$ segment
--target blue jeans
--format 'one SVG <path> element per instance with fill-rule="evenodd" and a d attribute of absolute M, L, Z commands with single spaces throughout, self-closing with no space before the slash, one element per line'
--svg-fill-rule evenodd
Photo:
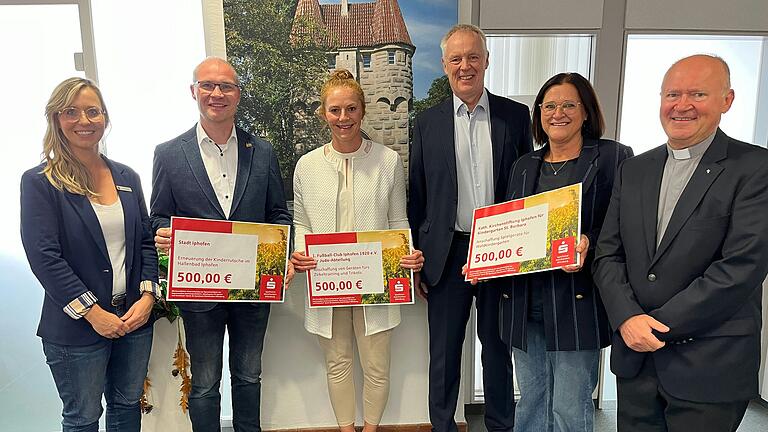
<path fill-rule="evenodd" d="M 269 304 L 233 303 L 219 303 L 212 310 L 204 312 L 182 311 L 187 347 L 190 357 L 190 366 L 192 377 L 192 387 L 189 397 L 189 408 L 190 418 L 194 432 L 220 432 L 221 395 L 220 390 L 224 332 L 226 327 L 229 335 L 229 365 L 231 377 L 233 414 L 233 427 L 236 432 L 260 432 L 261 357 L 270 309 Z"/>
<path fill-rule="evenodd" d="M 594 408 L 592 394 L 597 384 L 599 364 L 599 350 L 576 351 L 547 351 L 543 322 L 527 321 L 527 352 L 516 348 L 513 349 L 514 363 L 521 395 L 516 407 L 514 430 L 520 432 L 574 432 L 578 431 L 593 432 Z"/>
<path fill-rule="evenodd" d="M 99 419 L 103 411 L 101 402 L 103 394 L 106 400 L 106 427 L 108 432 L 139 432 L 141 425 L 140 399 L 143 391 L 144 380 L 146 376 L 152 342 L 152 325 L 116 339 L 105 339 L 95 344 L 84 346 L 59 345 L 43 340 L 43 350 L 63 405 L 62 416 L 62 432 L 96 432 L 99 428 Z"/>

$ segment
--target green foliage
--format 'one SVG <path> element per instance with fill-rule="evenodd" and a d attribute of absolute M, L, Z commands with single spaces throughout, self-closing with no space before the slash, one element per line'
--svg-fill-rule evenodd
<path fill-rule="evenodd" d="M 376 304 L 389 303 L 389 292 L 387 289 L 384 293 L 374 294 L 363 294 L 361 297 L 361 304 Z"/>
<path fill-rule="evenodd" d="M 363 294 L 361 297 L 361 304 L 378 304 L 390 302 L 389 287 L 389 280 L 396 278 L 405 278 L 409 277 L 409 271 L 400 266 L 400 259 L 405 255 L 410 253 L 407 239 L 404 234 L 400 234 L 405 244 L 399 247 L 383 249 L 382 254 L 383 278 L 383 292 L 374 294 Z"/>
<path fill-rule="evenodd" d="M 326 141 L 326 135 L 310 101 L 317 99 L 322 81 L 326 74 L 326 50 L 320 45 L 321 35 L 316 24 L 308 21 L 297 22 L 299 31 L 295 32 L 292 41 L 291 32 L 296 4 L 296 0 L 224 0 L 224 17 L 226 32 L 227 56 L 239 74 L 242 86 L 238 123 L 240 127 L 268 140 L 276 151 L 284 179 L 290 180 L 296 163 L 300 155 L 298 151 L 308 151 Z"/>
<path fill-rule="evenodd" d="M 440 77 L 435 79 L 430 86 L 427 97 L 423 99 L 415 100 L 413 104 L 413 108 L 409 114 L 409 135 L 412 140 L 413 134 L 413 126 L 415 118 L 422 112 L 434 106 L 448 98 L 453 94 L 446 74 Z"/>
<path fill-rule="evenodd" d="M 445 75 L 435 79 L 430 86 L 427 97 L 423 99 L 417 100 L 413 103 L 414 108 L 412 112 L 412 116 L 416 116 L 425 110 L 443 101 L 452 96 L 452 91 L 447 76 Z"/>
<path fill-rule="evenodd" d="M 259 289 L 237 289 L 235 290 L 229 290 L 228 295 L 229 300 L 259 300 Z"/>
<path fill-rule="evenodd" d="M 548 225 L 546 251 L 546 255 L 539 259 L 525 261 L 520 264 L 520 272 L 526 272 L 535 270 L 539 270 L 551 267 L 552 252 L 551 247 L 553 241 L 568 237 L 578 237 L 578 222 L 577 218 L 579 202 L 579 198 L 572 190 L 571 197 L 571 201 L 566 205 L 550 211 L 548 217 Z"/>
<path fill-rule="evenodd" d="M 261 275 L 283 275 L 285 269 L 286 261 L 285 251 L 287 247 L 287 242 L 285 240 L 275 243 L 260 243 L 258 248 L 257 259 L 257 282 Z"/>
<path fill-rule="evenodd" d="M 168 273 L 169 257 L 166 253 L 158 250 L 158 264 L 159 278 L 161 293 L 161 299 L 155 301 L 153 308 L 153 312 L 156 318 L 167 318 L 172 324 L 180 315 L 180 311 L 177 305 L 172 302 L 168 302 L 164 299 L 167 298 L 168 286 L 167 275 Z"/>
<path fill-rule="evenodd" d="M 167 279 L 167 275 L 169 266 L 169 257 L 166 253 L 162 252 L 158 252 L 158 261 L 159 279 Z"/>

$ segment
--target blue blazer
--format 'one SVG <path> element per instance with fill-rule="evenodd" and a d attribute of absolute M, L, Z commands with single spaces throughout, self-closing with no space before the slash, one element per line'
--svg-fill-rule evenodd
<path fill-rule="evenodd" d="M 153 187 L 151 199 L 151 219 L 153 232 L 162 227 L 169 227 L 171 216 L 292 225 L 292 219 L 286 205 L 281 174 L 276 156 L 270 144 L 236 128 L 238 143 L 238 164 L 234 195 L 229 219 L 225 214 L 219 203 L 202 161 L 195 126 L 178 137 L 157 146 L 155 150 L 153 169 Z M 196 312 L 205 312 L 215 307 L 216 302 L 177 302 L 180 309 Z"/>
<path fill-rule="evenodd" d="M 452 241 L 456 217 L 458 193 L 455 147 L 453 99 L 449 98 L 420 114 L 415 120 L 409 160 L 409 193 L 408 214 L 415 248 L 422 250 L 426 259 L 421 274 L 422 281 L 430 286 L 436 285 L 442 276 Z M 527 106 L 495 95 L 488 93 L 491 128 L 491 140 L 493 160 L 494 202 L 503 202 L 512 165 L 519 156 L 532 150 L 530 115 Z"/>
<path fill-rule="evenodd" d="M 580 156 L 569 180 L 569 184 L 582 182 L 581 212 L 582 216 L 582 232 L 589 240 L 589 248 L 582 271 L 569 274 L 561 270 L 548 271 L 550 282 L 543 294 L 543 319 L 545 331 L 546 347 L 547 351 L 597 350 L 610 344 L 611 331 L 607 316 L 590 271 L 595 249 L 610 199 L 613 182 L 620 163 L 633 155 L 631 148 L 611 140 L 597 140 L 585 138 Z M 502 295 L 500 317 L 502 338 L 510 348 L 527 349 L 527 323 L 530 283 L 528 274 L 515 277 L 496 279 L 491 282 L 501 285 Z M 548 148 L 546 146 L 538 150 L 524 155 L 515 163 L 510 176 L 506 200 L 518 199 L 534 194 L 542 163 Z"/>
<path fill-rule="evenodd" d="M 59 190 L 53 187 L 42 172 L 44 164 L 24 172 L 21 181 L 21 238 L 31 269 L 46 291 L 37 334 L 46 341 L 66 345 L 90 345 L 103 339 L 84 318 L 75 320 L 63 311 L 64 307 L 89 290 L 96 296 L 100 307 L 114 313 L 114 308 L 111 304 L 113 279 L 112 268 L 100 224 L 90 202 L 85 196 Z M 144 280 L 158 282 L 157 256 L 140 180 L 138 174 L 128 167 L 103 157 L 111 171 L 123 207 L 126 245 L 126 301 L 130 306 L 140 298 L 139 285 Z"/>

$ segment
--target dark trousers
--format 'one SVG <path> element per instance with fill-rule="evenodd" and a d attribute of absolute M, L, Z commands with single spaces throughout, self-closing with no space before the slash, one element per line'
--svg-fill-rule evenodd
<path fill-rule="evenodd" d="M 746 411 L 749 401 L 741 401 L 722 403 L 707 403 L 688 401 L 676 398 L 663 389 L 658 380 L 652 356 L 648 355 L 640 372 L 635 378 L 617 378 L 618 406 L 618 432 L 734 432 L 738 427 Z"/>
<path fill-rule="evenodd" d="M 229 362 L 231 381 L 233 412 L 233 429 L 238 432 L 260 432 L 261 357 L 270 309 L 269 304 L 231 303 L 219 303 L 212 310 L 204 312 L 181 311 L 184 322 L 187 349 L 189 353 L 192 378 L 192 387 L 189 397 L 189 411 L 193 432 L 220 432 L 220 385 L 222 374 L 222 361 L 224 333 L 226 328 L 229 336 Z"/>
<path fill-rule="evenodd" d="M 485 423 L 487 431 L 511 431 L 514 423 L 514 397 L 512 365 L 510 356 L 499 335 L 499 310 L 500 290 L 492 285 L 482 283 L 474 287 L 465 281 L 460 270 L 467 260 L 468 237 L 455 235 L 442 277 L 438 284 L 428 289 L 428 322 L 430 339 L 429 386 L 429 403 L 430 421 L 435 432 L 457 432 L 457 426 L 454 420 L 460 382 L 462 347 L 473 298 L 476 298 L 477 316 L 477 332 L 482 345 L 482 360 L 485 404 Z"/>

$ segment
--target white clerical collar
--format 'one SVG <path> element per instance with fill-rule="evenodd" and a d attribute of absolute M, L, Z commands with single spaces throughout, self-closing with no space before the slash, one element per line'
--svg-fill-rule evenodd
<path fill-rule="evenodd" d="M 673 149 L 667 142 L 668 155 L 672 157 L 676 160 L 686 160 L 698 157 L 704 154 L 711 144 L 713 142 L 716 132 L 715 132 L 699 143 L 683 149 Z"/>

